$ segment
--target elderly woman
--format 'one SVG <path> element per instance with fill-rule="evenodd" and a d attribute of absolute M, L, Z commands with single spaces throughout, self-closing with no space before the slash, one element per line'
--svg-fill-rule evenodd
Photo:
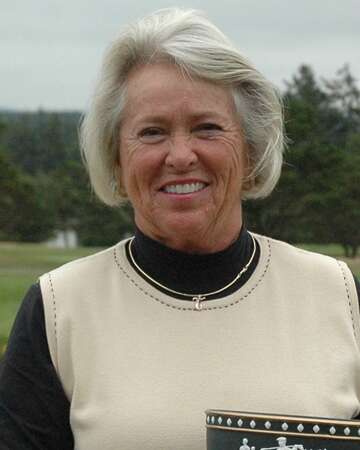
<path fill-rule="evenodd" d="M 268 196 L 279 178 L 282 159 L 283 139 L 281 103 L 274 89 L 213 24 L 196 12 L 170 9 L 146 17 L 124 31 L 108 50 L 92 103 L 82 126 L 82 148 L 94 190 L 105 203 L 115 206 L 128 199 L 134 208 L 136 228 L 135 236 L 93 256 L 78 260 L 42 276 L 26 297 L 15 322 L 1 376 L 1 432 L 9 448 L 104 450 L 125 449 L 201 449 L 205 448 L 204 411 L 208 407 L 344 418 L 356 417 L 360 410 L 360 325 L 355 281 L 346 265 L 331 258 L 299 250 L 287 244 L 248 232 L 243 225 L 242 200 Z"/>

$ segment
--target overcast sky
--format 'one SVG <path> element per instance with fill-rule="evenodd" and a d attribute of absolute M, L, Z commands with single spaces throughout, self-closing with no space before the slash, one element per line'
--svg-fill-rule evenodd
<path fill-rule="evenodd" d="M 104 50 L 109 42 L 126 23 L 155 10 L 171 6 L 190 7 L 203 10 L 235 43 L 240 50 L 251 60 L 260 71 L 282 89 L 285 81 L 292 77 L 301 63 L 310 64 L 318 76 L 333 77 L 339 68 L 348 62 L 354 76 L 360 79 L 360 0 L 185 0 L 179 1 L 149 0 L 9 0 L 2 2 L 0 10 L 0 71 L 1 75 L 0 108 L 21 109 L 82 110 L 86 107 Z"/>

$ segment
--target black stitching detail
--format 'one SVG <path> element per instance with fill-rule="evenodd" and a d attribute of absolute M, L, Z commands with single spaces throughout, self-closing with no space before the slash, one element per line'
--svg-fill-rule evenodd
<path fill-rule="evenodd" d="M 352 322 L 352 326 L 355 339 L 357 340 L 357 335 L 355 327 L 354 316 L 352 304 L 350 296 L 350 293 L 348 284 L 344 270 L 341 264 L 336 260 L 337 263 L 340 269 L 344 280 L 347 298 L 350 311 L 350 314 Z"/>
<path fill-rule="evenodd" d="M 55 293 L 52 281 L 51 274 L 49 273 L 48 275 L 51 289 L 53 304 L 54 325 L 55 344 L 57 345 L 57 313 L 55 297 Z"/>
<path fill-rule="evenodd" d="M 129 280 L 143 293 L 157 302 L 163 305 L 172 309 L 183 311 L 190 311 L 194 312 L 199 313 L 199 311 L 195 310 L 194 307 L 179 307 L 169 304 L 153 295 L 140 286 L 127 272 L 121 265 L 117 257 L 117 252 L 116 254 L 117 247 L 114 247 L 113 253 L 115 262 L 118 267 Z M 244 300 L 251 295 L 253 291 L 257 288 L 263 279 L 267 271 L 270 264 L 271 256 L 271 248 L 270 241 L 271 240 L 267 239 L 268 251 L 269 252 L 268 256 L 264 270 L 256 284 L 245 294 L 240 298 L 236 300 L 229 304 L 223 306 L 203 307 L 200 312 L 204 311 L 216 310 L 225 309 L 235 305 Z"/>

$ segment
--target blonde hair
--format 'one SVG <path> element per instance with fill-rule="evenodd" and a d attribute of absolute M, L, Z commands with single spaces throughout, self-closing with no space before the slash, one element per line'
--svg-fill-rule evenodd
<path fill-rule="evenodd" d="M 177 65 L 184 73 L 230 87 L 233 93 L 234 101 L 249 149 L 249 159 L 251 166 L 251 173 L 243 195 L 244 199 L 265 197 L 271 193 L 280 176 L 284 143 L 282 106 L 280 97 L 271 83 L 265 79 L 235 47 L 220 30 L 198 11 L 172 8 L 158 11 L 125 28 L 118 38 L 111 43 L 105 55 L 101 71 L 89 109 L 82 121 L 80 132 L 80 139 L 82 155 L 88 170 L 93 189 L 100 199 L 108 205 L 116 206 L 126 199 L 126 193 L 115 188 L 116 181 L 120 181 L 116 172 L 119 148 L 119 133 L 122 115 L 126 100 L 126 85 L 127 77 L 131 69 L 139 65 L 154 63 L 165 60 Z"/>

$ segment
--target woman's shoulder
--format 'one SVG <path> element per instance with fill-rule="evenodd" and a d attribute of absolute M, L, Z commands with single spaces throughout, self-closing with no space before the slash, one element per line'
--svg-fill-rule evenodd
<path fill-rule="evenodd" d="M 331 274 L 347 278 L 350 276 L 352 278 L 350 270 L 346 263 L 334 257 L 317 252 L 301 248 L 296 245 L 258 234 L 253 234 L 260 244 L 260 247 L 267 247 L 272 263 L 280 265 L 282 262 L 286 266 L 287 270 L 296 270 L 299 274 L 299 276 L 306 273 L 313 273 L 318 278 L 322 276 L 327 277 Z"/>
<path fill-rule="evenodd" d="M 360 297 L 360 286 L 355 277 L 346 263 L 330 256 L 303 249 L 291 244 L 275 239 L 260 235 L 254 234 L 254 236 L 259 243 L 261 248 L 267 251 L 269 263 L 275 278 L 279 279 L 279 277 L 297 288 L 301 288 L 308 285 L 314 293 L 326 290 L 333 296 L 337 292 L 346 299 L 354 314 L 358 316 Z"/>
<path fill-rule="evenodd" d="M 260 242 L 261 245 L 266 245 L 270 247 L 274 251 L 279 253 L 283 253 L 288 256 L 297 256 L 304 259 L 313 259 L 326 262 L 332 261 L 336 261 L 336 258 L 328 255 L 303 248 L 295 244 L 290 243 L 270 237 L 254 233 L 252 233 L 256 239 Z"/>
<path fill-rule="evenodd" d="M 116 279 L 121 279 L 122 272 L 119 269 L 125 256 L 125 249 L 126 239 L 111 247 L 96 253 L 70 262 L 55 269 L 43 274 L 39 279 L 46 317 L 50 314 L 57 316 L 57 307 L 60 303 L 63 310 L 68 306 L 75 307 L 76 305 L 81 308 L 82 303 L 95 296 L 99 300 L 113 285 Z"/>

